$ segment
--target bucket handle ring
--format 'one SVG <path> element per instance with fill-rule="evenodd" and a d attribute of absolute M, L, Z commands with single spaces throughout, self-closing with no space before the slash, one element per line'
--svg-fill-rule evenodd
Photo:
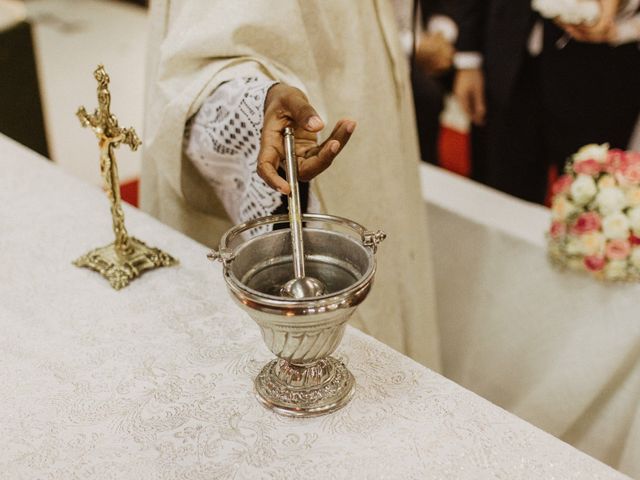
<path fill-rule="evenodd" d="M 280 215 L 273 215 L 257 218 L 238 225 L 230 229 L 222 236 L 218 250 L 213 249 L 207 254 L 207 258 L 212 261 L 220 261 L 226 266 L 230 264 L 235 257 L 235 251 L 228 247 L 229 243 L 242 233 L 248 230 L 262 226 L 272 224 L 288 223 L 289 219 L 288 215 L 282 214 Z M 386 234 L 381 230 L 371 231 L 354 221 L 341 217 L 326 214 L 312 213 L 302 214 L 302 222 L 323 222 L 337 224 L 351 229 L 358 233 L 363 245 L 370 248 L 375 255 L 378 245 L 386 239 Z"/>

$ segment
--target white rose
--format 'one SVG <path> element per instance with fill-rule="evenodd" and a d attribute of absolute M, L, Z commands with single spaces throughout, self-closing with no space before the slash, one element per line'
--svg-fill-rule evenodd
<path fill-rule="evenodd" d="M 630 261 L 633 266 L 639 269 L 640 269 L 640 247 L 634 247 L 630 255 Z"/>
<path fill-rule="evenodd" d="M 627 191 L 625 195 L 627 205 L 632 206 L 636 206 L 640 205 L 640 188 L 636 187 L 633 187 L 628 190 Z"/>
<path fill-rule="evenodd" d="M 595 144 L 591 144 L 584 146 L 578 150 L 578 152 L 573 155 L 574 162 L 578 162 L 586 160 L 593 159 L 603 164 L 606 160 L 609 149 L 609 145 L 610 144 L 606 143 L 601 145 Z"/>
<path fill-rule="evenodd" d="M 612 214 L 621 210 L 626 206 L 626 201 L 625 196 L 622 190 L 616 187 L 608 187 L 600 190 L 596 197 L 596 204 L 603 215 L 607 215 Z"/>
<path fill-rule="evenodd" d="M 585 266 L 584 265 L 584 260 L 581 256 L 577 258 L 571 258 L 567 261 L 567 265 L 569 269 L 580 271 L 584 270 Z"/>
<path fill-rule="evenodd" d="M 598 2 L 593 0 L 533 0 L 532 8 L 540 13 L 545 17 L 553 19 L 558 18 L 566 23 L 578 24 L 583 23 L 591 24 L 596 22 L 600 14 L 600 6 Z"/>
<path fill-rule="evenodd" d="M 572 256 L 577 255 L 582 255 L 583 249 L 582 240 L 578 237 L 570 237 L 566 245 L 566 250 L 567 254 Z"/>
<path fill-rule="evenodd" d="M 628 217 L 631 228 L 636 235 L 640 235 L 640 206 L 632 207 L 628 212 Z"/>
<path fill-rule="evenodd" d="M 615 179 L 612 175 L 606 174 L 601 176 L 597 183 L 599 189 L 602 189 L 612 187 L 616 187 L 617 183 Z"/>
<path fill-rule="evenodd" d="M 595 181 L 590 175 L 580 174 L 577 177 L 571 185 L 570 190 L 571 196 L 575 203 L 579 205 L 585 205 L 597 194 L 597 187 Z"/>
<path fill-rule="evenodd" d="M 586 256 L 600 254 L 604 253 L 606 241 L 605 236 L 598 232 L 592 232 L 583 235 L 580 237 L 581 243 L 581 253 Z"/>
<path fill-rule="evenodd" d="M 565 15 L 561 15 L 560 19 L 567 23 L 580 24 L 582 23 L 592 25 L 596 23 L 600 16 L 600 6 L 598 2 L 585 0 L 583 1 L 576 2 L 575 10 Z"/>
<path fill-rule="evenodd" d="M 602 222 L 602 227 L 605 237 L 612 239 L 627 239 L 629 235 L 629 229 L 630 225 L 627 216 L 620 212 L 618 212 L 605 216 Z"/>
<path fill-rule="evenodd" d="M 610 261 L 605 265 L 604 272 L 605 278 L 612 280 L 622 279 L 626 277 L 627 273 L 627 262 L 623 260 L 613 260 L 615 261 Z"/>
<path fill-rule="evenodd" d="M 576 211 L 575 205 L 564 196 L 560 195 L 555 197 L 552 204 L 552 216 L 554 220 L 562 221 L 566 219 L 570 214 Z"/>
<path fill-rule="evenodd" d="M 562 12 L 563 2 L 556 0 L 533 0 L 532 4 L 532 8 L 540 13 L 544 16 L 548 18 L 554 18 L 559 16 Z"/>

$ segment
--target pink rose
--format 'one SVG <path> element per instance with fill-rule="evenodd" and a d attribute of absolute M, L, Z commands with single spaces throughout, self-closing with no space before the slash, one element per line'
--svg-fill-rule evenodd
<path fill-rule="evenodd" d="M 571 232 L 576 235 L 580 235 L 591 232 L 598 231 L 601 226 L 601 219 L 598 213 L 594 212 L 585 212 L 580 215 L 575 222 L 571 228 Z"/>
<path fill-rule="evenodd" d="M 550 234 L 551 238 L 556 239 L 561 237 L 565 235 L 566 233 L 566 225 L 564 222 L 558 221 L 553 221 L 551 225 L 550 232 Z"/>
<path fill-rule="evenodd" d="M 606 263 L 605 257 L 598 255 L 591 255 L 593 256 L 588 256 L 584 258 L 584 263 L 586 268 L 590 271 L 595 272 L 599 271 L 603 269 Z"/>
<path fill-rule="evenodd" d="M 624 185 L 628 185 L 630 184 L 635 185 L 640 184 L 640 161 L 637 161 L 634 157 L 627 156 L 623 162 L 620 169 L 616 173 L 616 178 L 620 184 Z"/>
<path fill-rule="evenodd" d="M 625 158 L 628 163 L 631 164 L 639 164 L 640 162 L 640 152 L 631 151 L 627 151 L 625 154 Z"/>
<path fill-rule="evenodd" d="M 636 236 L 633 234 L 631 234 L 628 239 L 631 245 L 637 246 L 635 245 L 640 245 L 640 237 Z"/>
<path fill-rule="evenodd" d="M 608 152 L 606 161 L 605 162 L 605 170 L 610 173 L 613 174 L 619 170 L 621 166 L 625 159 L 625 151 L 618 149 L 613 149 Z"/>
<path fill-rule="evenodd" d="M 591 159 L 586 160 L 574 163 L 573 167 L 574 171 L 578 174 L 584 174 L 592 176 L 595 176 L 599 174 L 601 170 L 601 165 L 597 160 Z"/>
<path fill-rule="evenodd" d="M 564 175 L 558 177 L 552 186 L 552 195 L 555 196 L 564 193 L 568 192 L 572 183 L 573 179 L 570 175 Z"/>
<path fill-rule="evenodd" d="M 619 239 L 615 239 L 609 241 L 606 246 L 605 252 L 607 257 L 612 260 L 622 260 L 626 259 L 629 255 L 631 251 L 631 245 L 628 240 Z"/>

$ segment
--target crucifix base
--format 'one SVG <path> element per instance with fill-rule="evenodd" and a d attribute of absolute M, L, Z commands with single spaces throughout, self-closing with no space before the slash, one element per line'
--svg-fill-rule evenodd
<path fill-rule="evenodd" d="M 89 268 L 99 273 L 108 280 L 112 287 L 117 290 L 123 288 L 146 271 L 162 267 L 177 265 L 178 261 L 168 254 L 157 248 L 147 246 L 145 243 L 133 237 L 128 237 L 129 248 L 125 251 L 115 247 L 115 242 L 103 247 L 94 249 L 73 262 L 76 266 Z"/>

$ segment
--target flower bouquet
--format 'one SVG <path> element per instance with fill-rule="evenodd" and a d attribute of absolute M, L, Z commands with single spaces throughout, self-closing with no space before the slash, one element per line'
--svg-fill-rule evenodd
<path fill-rule="evenodd" d="M 552 19 L 556 19 L 568 24 L 595 24 L 599 18 L 601 9 L 600 4 L 597 0 L 533 0 L 532 4 L 532 8 L 546 18 Z"/>
<path fill-rule="evenodd" d="M 640 153 L 609 149 L 609 144 L 598 145 L 592 144 L 583 147 L 566 162 L 565 173 L 552 185 L 552 221 L 548 236 L 549 254 L 553 262 L 559 266 L 587 272 L 600 279 L 609 280 L 640 281 Z"/>

